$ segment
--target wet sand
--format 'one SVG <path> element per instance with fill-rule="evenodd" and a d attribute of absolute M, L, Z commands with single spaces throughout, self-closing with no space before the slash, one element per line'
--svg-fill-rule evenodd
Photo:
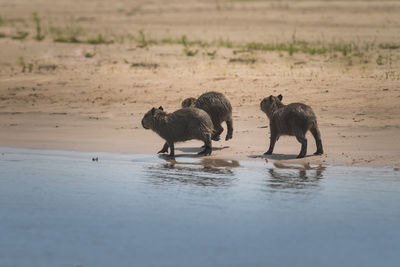
<path fill-rule="evenodd" d="M 278 142 L 272 160 L 306 163 L 371 166 L 400 166 L 400 97 L 399 78 L 400 72 L 399 19 L 400 5 L 399 1 L 278 1 L 134 1 L 116 0 L 111 4 L 105 1 L 22 1 L 0 2 L 0 95 L 0 146 L 85 151 L 99 151 L 153 154 L 161 148 L 163 141 L 155 134 L 144 130 L 139 123 L 143 114 L 152 107 L 164 106 L 167 111 L 177 110 L 184 98 L 212 90 L 222 91 L 231 100 L 234 111 L 234 137 L 232 141 L 215 143 L 212 157 L 239 160 L 252 159 L 264 153 L 269 146 L 268 119 L 259 109 L 259 101 L 270 94 L 283 94 L 285 103 L 302 102 L 311 106 L 317 114 L 326 154 L 320 157 L 310 156 L 303 160 L 294 160 L 301 146 L 294 138 L 282 137 Z M 301 45 L 332 48 L 337 49 L 320 54 L 307 50 L 303 52 L 249 50 L 247 44 L 251 43 Z M 178 153 L 187 153 L 202 144 L 196 142 L 177 145 L 183 149 Z M 42 41 L 36 40 L 37 32 L 33 11 L 40 20 Z M 315 151 L 314 139 L 309 135 L 309 156 Z M 78 38 L 67 43 L 56 41 L 72 37 Z"/>
<path fill-rule="evenodd" d="M 260 161 L 240 161 L 209 158 L 177 157 L 175 161 L 168 161 L 153 155 L 119 154 L 0 148 L 0 266 L 11 266 L 189 266 L 395 266 L 399 261 L 400 237 L 398 233 L 400 190 L 399 171 L 392 168 L 344 167 L 275 163 Z"/>

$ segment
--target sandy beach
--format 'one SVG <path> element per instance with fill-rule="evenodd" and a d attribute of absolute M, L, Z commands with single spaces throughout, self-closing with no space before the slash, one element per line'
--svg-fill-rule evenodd
<path fill-rule="evenodd" d="M 0 1 L 0 146 L 11 147 L 128 153 L 153 154 L 162 147 L 163 140 L 153 132 L 143 129 L 140 122 L 145 112 L 161 105 L 168 113 L 178 109 L 183 99 L 213 90 L 223 92 L 232 102 L 234 119 L 234 136 L 232 140 L 215 142 L 212 157 L 228 159 L 256 159 L 267 150 L 269 142 L 268 120 L 259 107 L 260 100 L 266 96 L 282 94 L 284 103 L 300 102 L 310 105 L 316 113 L 320 127 L 325 154 L 321 156 L 311 156 L 316 149 L 312 135 L 308 135 L 308 157 L 295 160 L 301 145 L 292 137 L 281 137 L 268 160 L 319 163 L 337 165 L 400 166 L 400 27 L 400 1 L 233 1 L 112 1 L 19 1 Z M 196 140 L 176 145 L 177 154 L 194 153 L 201 143 Z"/>

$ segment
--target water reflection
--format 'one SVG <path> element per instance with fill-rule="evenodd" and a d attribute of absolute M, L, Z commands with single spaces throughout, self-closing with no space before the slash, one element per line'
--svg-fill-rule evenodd
<path fill-rule="evenodd" d="M 309 191 L 305 191 L 302 189 L 308 189 L 319 188 L 319 182 L 323 177 L 323 173 L 326 169 L 326 166 L 318 165 L 313 167 L 309 163 L 301 165 L 297 165 L 275 162 L 274 165 L 275 168 L 270 168 L 268 171 L 269 175 L 267 184 L 270 189 L 277 190 L 285 190 L 292 193 L 308 193 Z"/>
<path fill-rule="evenodd" d="M 189 184 L 199 186 L 227 187 L 232 185 L 235 179 L 236 181 L 234 169 L 240 166 L 239 162 L 235 160 L 229 160 L 208 158 L 204 158 L 199 161 L 192 161 L 188 162 L 184 161 L 178 161 L 175 159 L 166 159 L 166 162 L 155 166 L 148 166 L 147 168 L 146 174 L 150 182 L 154 184 L 177 183 Z"/>

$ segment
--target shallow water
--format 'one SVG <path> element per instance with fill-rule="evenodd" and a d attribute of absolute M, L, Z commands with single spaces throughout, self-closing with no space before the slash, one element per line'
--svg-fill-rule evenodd
<path fill-rule="evenodd" d="M 263 161 L 229 161 L 218 159 L 177 157 L 175 161 L 167 161 L 154 155 L 140 155 L 31 150 L 0 148 L 0 266 L 397 266 L 400 261 L 400 173 L 392 168 L 361 168 L 274 164 Z M 98 157 L 98 161 L 92 161 L 92 157 Z"/>

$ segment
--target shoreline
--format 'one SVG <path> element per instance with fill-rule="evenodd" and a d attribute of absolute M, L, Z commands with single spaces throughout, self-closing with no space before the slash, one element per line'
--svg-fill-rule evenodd
<path fill-rule="evenodd" d="M 328 168 L 374 168 L 398 171 L 400 170 L 399 166 L 379 165 L 337 165 L 326 163 L 319 163 L 308 160 L 311 156 L 302 159 L 288 160 L 276 160 L 269 158 L 265 158 L 257 156 L 254 157 L 250 156 L 246 158 L 230 158 L 223 156 L 219 157 L 214 155 L 208 156 L 199 156 L 195 153 L 190 153 L 178 154 L 172 159 L 167 158 L 160 154 L 149 154 L 124 152 L 92 151 L 69 150 L 61 149 L 53 149 L 49 148 L 45 149 L 38 148 L 12 147 L 0 146 L 0 160 L 11 160 L 3 158 L 9 155 L 13 155 L 26 156 L 35 155 L 47 157 L 49 156 L 72 157 L 80 159 L 84 158 L 90 161 L 98 162 L 105 161 L 128 161 L 132 163 L 157 163 L 163 160 L 167 163 L 181 165 L 200 165 L 216 167 L 232 167 L 230 168 L 245 167 L 247 168 L 264 166 L 264 164 L 271 165 L 275 168 L 282 169 L 303 170 L 307 171 L 314 170 L 318 170 Z"/>
<path fill-rule="evenodd" d="M 242 142 L 235 146 L 234 141 L 213 142 L 213 151 L 212 155 L 204 157 L 197 157 L 197 152 L 200 151 L 201 142 L 194 140 L 176 144 L 176 158 L 188 158 L 211 159 L 246 161 L 265 161 L 270 163 L 304 165 L 308 164 L 330 166 L 334 166 L 377 167 L 387 167 L 397 169 L 400 165 L 400 160 L 396 155 L 395 149 L 390 153 L 386 150 L 386 156 L 382 153 L 373 153 L 367 161 L 366 158 L 368 151 L 360 152 L 356 147 L 342 146 L 348 148 L 343 152 L 339 152 L 340 147 L 336 147 L 327 143 L 324 148 L 327 152 L 320 156 L 313 155 L 315 145 L 313 140 L 309 137 L 307 157 L 300 159 L 296 158 L 300 144 L 298 144 L 294 137 L 283 137 L 277 142 L 276 151 L 272 155 L 264 156 L 263 150 L 257 149 L 255 145 L 250 146 Z M 118 142 L 103 137 L 87 138 L 79 138 L 79 135 L 71 136 L 62 140 L 55 136 L 44 138 L 30 138 L 30 140 L 23 140 L 25 135 L 7 135 L 15 138 L 12 140 L 3 138 L 4 132 L 0 133 L 0 148 L 39 150 L 64 151 L 82 153 L 90 153 L 94 156 L 98 153 L 132 154 L 133 155 L 142 154 L 152 156 L 157 156 L 156 152 L 160 149 L 164 141 L 154 133 L 146 132 L 143 130 L 137 130 L 137 132 L 117 135 L 111 134 Z M 264 149 L 267 149 L 267 138 L 264 138 Z M 358 154 L 351 154 L 351 150 L 358 150 Z M 92 132 L 86 132 L 85 136 L 90 136 Z M 339 140 L 333 140 L 333 144 Z M 62 135 L 69 135 L 66 132 Z M 107 132 L 103 130 L 103 135 Z"/>

